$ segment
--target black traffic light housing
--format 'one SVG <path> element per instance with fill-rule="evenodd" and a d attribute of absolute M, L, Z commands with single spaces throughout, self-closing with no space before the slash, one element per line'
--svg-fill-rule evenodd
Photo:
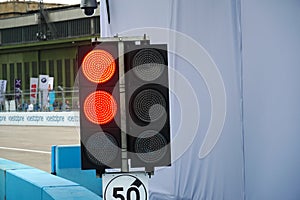
<path fill-rule="evenodd" d="M 102 174 L 106 168 L 121 168 L 121 132 L 118 124 L 120 123 L 119 102 L 119 90 L 118 81 L 119 77 L 118 56 L 118 46 L 116 42 L 107 42 L 95 45 L 81 46 L 78 48 L 79 84 L 80 118 L 81 157 L 81 164 L 82 169 L 96 169 L 98 174 Z M 113 73 L 109 72 L 110 67 L 113 68 Z"/>
<path fill-rule="evenodd" d="M 127 120 L 127 148 L 131 162 L 131 167 L 145 167 L 146 171 L 150 172 L 154 171 L 154 167 L 163 166 L 167 166 L 171 164 L 170 137 L 169 97 L 168 66 L 168 59 L 167 44 L 161 44 L 157 45 L 151 44 L 143 44 L 127 43 L 125 46 L 125 56 L 124 56 L 126 76 L 126 105 L 128 105 Z"/>

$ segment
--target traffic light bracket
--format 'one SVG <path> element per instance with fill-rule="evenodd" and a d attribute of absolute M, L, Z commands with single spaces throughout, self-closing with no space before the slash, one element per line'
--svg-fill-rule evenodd
<path fill-rule="evenodd" d="M 150 37 L 145 34 L 142 36 L 138 36 L 126 37 L 128 36 L 121 37 L 117 35 L 113 37 L 96 37 L 91 39 L 91 42 L 94 43 L 111 42 L 140 42 L 144 44 L 150 44 Z"/>

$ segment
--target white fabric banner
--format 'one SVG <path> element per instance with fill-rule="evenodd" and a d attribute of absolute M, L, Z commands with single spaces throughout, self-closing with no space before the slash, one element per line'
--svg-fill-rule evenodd
<path fill-rule="evenodd" d="M 39 89 L 42 90 L 48 90 L 48 86 L 49 76 L 47 75 L 39 75 Z"/>
<path fill-rule="evenodd" d="M 36 104 L 37 100 L 38 84 L 39 81 L 38 78 L 30 78 L 30 101 L 32 104 Z"/>
<path fill-rule="evenodd" d="M 6 87 L 7 81 L 5 80 L 0 80 L 0 103 L 1 103 L 5 100 L 5 96 L 4 96 L 6 92 Z"/>
<path fill-rule="evenodd" d="M 69 111 L 71 112 L 0 112 L 0 125 L 10 125 L 31 126 L 69 126 L 78 127 L 79 125 L 79 112 Z M 14 104 L 11 105 L 14 106 Z"/>
<path fill-rule="evenodd" d="M 48 90 L 53 90 L 54 86 L 54 77 L 49 77 L 48 80 Z"/>
<path fill-rule="evenodd" d="M 41 109 L 42 109 L 46 110 L 48 106 L 48 97 L 49 81 L 49 76 L 47 75 L 39 75 L 39 88 L 41 92 L 40 94 L 41 94 L 40 98 L 42 99 L 40 99 Z"/>

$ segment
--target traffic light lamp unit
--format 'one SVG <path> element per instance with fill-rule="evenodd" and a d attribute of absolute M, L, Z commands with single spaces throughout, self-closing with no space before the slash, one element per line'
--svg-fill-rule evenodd
<path fill-rule="evenodd" d="M 82 169 L 96 169 L 98 174 L 104 173 L 106 168 L 121 168 L 122 171 L 127 172 L 128 170 L 127 164 L 129 159 L 131 168 L 143 167 L 149 173 L 154 171 L 154 167 L 163 166 L 168 166 L 171 164 L 170 141 L 169 103 L 168 70 L 168 53 L 166 44 L 150 44 L 149 40 L 140 39 L 140 41 L 130 40 L 120 40 L 120 38 L 113 38 L 110 40 L 105 40 L 98 43 L 79 47 L 78 52 L 79 80 L 81 154 Z"/>

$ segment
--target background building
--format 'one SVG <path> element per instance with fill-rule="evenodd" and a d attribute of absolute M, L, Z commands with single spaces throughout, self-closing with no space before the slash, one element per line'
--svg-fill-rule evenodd
<path fill-rule="evenodd" d="M 39 9 L 40 6 L 38 2 L 32 1 L 22 1 L 16 0 L 14 1 L 0 2 L 0 19 L 3 18 L 14 17 L 23 15 L 28 13 L 29 12 L 40 10 Z M 59 4 L 53 4 L 45 3 L 43 4 L 44 8 L 53 8 L 63 6 L 65 5 Z"/>
<path fill-rule="evenodd" d="M 41 4 L 34 2 L 5 2 L 0 4 L 0 64 L 0 80 L 7 80 L 7 88 L 6 93 L 14 93 L 14 79 L 22 79 L 22 86 L 21 88 L 23 92 L 29 92 L 30 77 L 37 77 L 41 74 L 49 75 L 50 77 L 54 77 L 54 89 L 56 90 L 58 86 L 68 89 L 73 87 L 77 69 L 76 59 L 77 47 L 83 44 L 90 43 L 91 38 L 100 35 L 100 29 L 99 10 L 91 17 L 87 17 L 83 14 L 79 4 L 75 5 Z"/>

